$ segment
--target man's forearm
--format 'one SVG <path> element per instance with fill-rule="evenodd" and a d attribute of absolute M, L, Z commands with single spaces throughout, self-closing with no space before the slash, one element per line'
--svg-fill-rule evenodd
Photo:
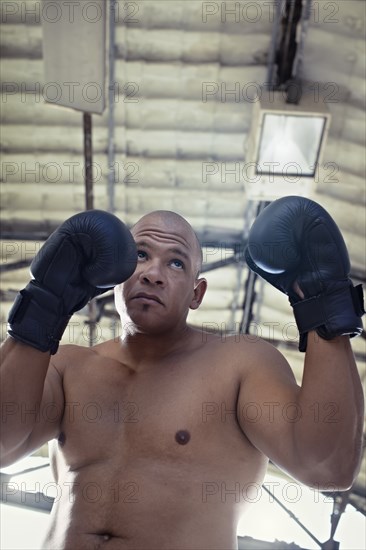
<path fill-rule="evenodd" d="M 308 339 L 308 344 L 305 361 L 302 387 L 298 397 L 298 402 L 303 415 L 301 421 L 295 426 L 294 433 L 298 453 L 310 467 L 329 477 L 329 483 L 344 487 L 349 486 L 357 473 L 361 455 L 364 404 L 362 386 L 348 337 L 341 336 L 329 341 L 320 338 L 315 332 L 310 332 Z"/>
<path fill-rule="evenodd" d="M 0 385 L 1 397 L 1 458 L 5 457 L 8 453 L 21 446 L 29 436 L 37 420 L 37 416 L 43 393 L 44 382 L 50 359 L 50 354 L 41 352 L 29 346 L 8 338 L 1 347 L 1 381 Z"/>

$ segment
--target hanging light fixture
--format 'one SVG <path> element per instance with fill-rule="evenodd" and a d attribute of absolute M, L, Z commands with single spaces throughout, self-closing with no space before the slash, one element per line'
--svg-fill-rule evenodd
<path fill-rule="evenodd" d="M 281 91 L 269 91 L 262 94 L 261 98 L 254 105 L 251 129 L 249 134 L 247 152 L 245 160 L 247 181 L 246 186 L 248 198 L 255 200 L 272 200 L 290 194 L 309 195 L 314 186 L 317 172 L 321 162 L 330 122 L 330 114 L 324 102 L 316 102 L 311 94 L 303 94 L 300 102 L 290 101 L 288 95 Z"/>

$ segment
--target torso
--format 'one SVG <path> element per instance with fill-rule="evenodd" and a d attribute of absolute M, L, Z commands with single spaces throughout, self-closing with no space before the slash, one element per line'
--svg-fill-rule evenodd
<path fill-rule="evenodd" d="M 109 342 L 91 349 L 67 347 L 60 361 L 66 404 L 59 441 L 54 443 L 55 451 L 53 460 L 58 491 L 52 513 L 52 522 L 44 548 L 53 549 L 148 549 L 171 550 L 236 548 L 236 524 L 250 497 L 251 488 L 262 482 L 268 461 L 248 440 L 238 425 L 236 414 L 236 405 L 240 382 L 240 366 L 246 358 L 236 358 L 237 346 L 228 340 L 224 342 L 211 335 L 204 338 L 198 334 L 193 338 L 191 349 L 135 371 L 124 364 L 120 343 Z"/>

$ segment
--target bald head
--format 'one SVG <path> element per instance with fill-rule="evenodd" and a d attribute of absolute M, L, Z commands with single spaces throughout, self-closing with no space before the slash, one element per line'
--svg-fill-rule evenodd
<path fill-rule="evenodd" d="M 136 222 L 131 229 L 132 234 L 135 236 L 143 226 L 152 224 L 153 226 L 158 227 L 160 231 L 169 233 L 172 232 L 181 236 L 187 243 L 189 248 L 193 255 L 193 260 L 196 267 L 197 274 L 197 278 L 202 267 L 202 250 L 198 238 L 191 225 L 180 215 L 172 211 L 164 210 L 157 210 L 143 216 L 140 220 Z"/>

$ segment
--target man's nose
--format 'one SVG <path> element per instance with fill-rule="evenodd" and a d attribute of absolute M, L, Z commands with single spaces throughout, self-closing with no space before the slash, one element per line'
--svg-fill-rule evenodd
<path fill-rule="evenodd" d="M 140 275 L 140 280 L 145 283 L 149 283 L 153 284 L 162 285 L 164 284 L 164 277 L 159 262 L 149 261 L 144 264 L 141 270 Z"/>

